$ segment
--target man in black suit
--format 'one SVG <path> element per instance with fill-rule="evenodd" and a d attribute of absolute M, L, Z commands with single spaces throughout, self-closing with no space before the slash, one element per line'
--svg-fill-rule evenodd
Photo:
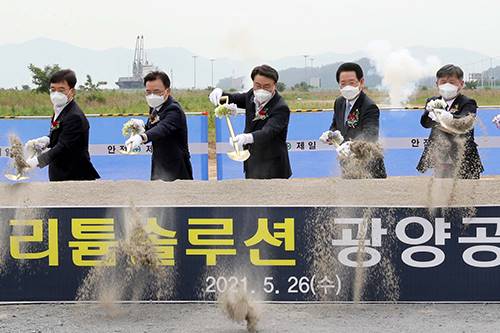
<path fill-rule="evenodd" d="M 192 169 L 188 144 L 188 132 L 186 118 L 185 114 L 180 105 L 171 95 L 170 80 L 167 74 L 163 72 L 155 71 L 148 74 L 144 77 L 144 83 L 146 96 L 146 100 L 150 108 L 149 113 L 150 115 L 145 127 L 145 132 L 141 134 L 137 134 L 128 139 L 125 145 L 133 150 L 137 148 L 143 143 L 152 142 L 153 150 L 152 157 L 151 180 L 156 180 L 173 181 L 177 179 L 192 180 L 193 178 Z"/>
<path fill-rule="evenodd" d="M 49 166 L 49 181 L 69 181 L 92 180 L 101 178 L 91 163 L 88 149 L 89 141 L 89 124 L 87 118 L 74 100 L 75 92 L 75 87 L 77 80 L 74 72 L 68 69 L 56 72 L 50 79 L 50 96 L 54 109 L 49 136 L 27 141 L 26 148 L 30 151 L 46 151 L 30 158 L 26 161 L 30 168 Z"/>
<path fill-rule="evenodd" d="M 334 103 L 334 113 L 332 123 L 329 130 L 323 133 L 319 140 L 329 144 L 333 144 L 332 138 L 339 133 L 344 140 L 337 149 L 337 153 L 342 156 L 350 156 L 351 152 L 349 147 L 352 141 L 361 141 L 377 143 L 379 134 L 379 120 L 380 112 L 377 106 L 363 91 L 365 81 L 362 69 L 357 63 L 344 63 L 338 69 L 336 75 L 336 79 L 339 85 L 341 96 L 336 99 Z M 387 178 L 383 157 L 375 158 L 367 163 L 367 172 L 371 178 Z"/>
<path fill-rule="evenodd" d="M 290 110 L 285 101 L 277 91 L 276 86 L 279 78 L 278 71 L 267 65 L 262 65 L 253 69 L 251 76 L 254 88 L 245 93 L 225 94 L 220 88 L 216 88 L 210 95 L 210 100 L 214 105 L 218 105 L 221 96 L 229 96 L 229 103 L 234 103 L 238 107 L 246 110 L 245 128 L 244 133 L 236 136 L 234 142 L 242 149 L 248 149 L 250 153 L 249 159 L 244 162 L 244 170 L 246 179 L 256 179 L 289 178 L 292 173 L 290 165 L 286 140 L 290 114 Z"/>
<path fill-rule="evenodd" d="M 472 126 L 459 133 L 450 131 L 455 120 L 470 117 L 474 120 L 477 112 L 477 106 L 476 101 L 465 96 L 460 93 L 464 86 L 463 73 L 462 68 L 448 63 L 436 72 L 436 83 L 440 96 L 429 98 L 426 103 L 426 109 L 421 118 L 421 125 L 425 128 L 431 128 L 431 132 L 421 158 L 417 166 L 417 170 L 422 173 L 434 168 L 434 176 L 440 178 L 479 179 L 480 175 L 484 170 L 474 138 L 474 130 Z M 445 102 L 442 109 L 430 107 L 429 103 L 440 99 Z"/>

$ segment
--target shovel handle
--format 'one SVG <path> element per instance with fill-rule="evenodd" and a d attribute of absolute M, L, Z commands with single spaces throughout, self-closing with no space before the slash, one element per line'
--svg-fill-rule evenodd
<path fill-rule="evenodd" d="M 232 124 L 228 115 L 225 116 L 227 125 L 229 130 L 232 143 L 233 147 L 238 155 L 240 155 L 240 151 L 238 145 L 234 142 L 235 136 L 234 130 Z M 229 97 L 227 96 L 222 96 L 219 100 L 219 105 L 224 105 L 229 103 Z"/>
<path fill-rule="evenodd" d="M 232 141 L 233 146 L 238 155 L 240 154 L 239 148 L 237 144 L 234 142 L 235 136 L 234 130 L 231 122 L 229 116 L 226 115 L 225 117 Z"/>

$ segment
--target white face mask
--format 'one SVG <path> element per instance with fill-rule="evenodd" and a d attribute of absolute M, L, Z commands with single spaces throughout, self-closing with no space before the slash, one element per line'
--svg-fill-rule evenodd
<path fill-rule="evenodd" d="M 146 100 L 148 104 L 151 108 L 156 108 L 161 105 L 165 102 L 165 98 L 162 94 L 161 96 L 153 94 L 149 94 L 151 95 L 146 95 Z"/>
<path fill-rule="evenodd" d="M 53 105 L 58 108 L 65 106 L 68 102 L 68 97 L 64 94 L 60 92 L 51 92 L 50 94 L 50 98 Z"/>
<path fill-rule="evenodd" d="M 439 93 L 443 98 L 445 100 L 450 100 L 454 98 L 458 95 L 458 90 L 460 89 L 456 86 L 450 83 L 446 83 L 446 84 L 439 85 Z"/>
<path fill-rule="evenodd" d="M 360 90 L 359 86 L 357 87 L 349 86 L 349 85 L 340 89 L 340 92 L 343 97 L 350 101 L 354 99 L 360 94 Z"/>
<path fill-rule="evenodd" d="M 263 104 L 267 102 L 271 99 L 273 94 L 270 92 L 266 90 L 262 89 L 259 89 L 254 91 L 254 97 L 258 104 Z"/>

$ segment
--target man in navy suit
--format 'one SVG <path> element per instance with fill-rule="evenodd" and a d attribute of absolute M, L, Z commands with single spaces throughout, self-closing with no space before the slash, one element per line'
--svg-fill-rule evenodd
<path fill-rule="evenodd" d="M 423 173 L 429 169 L 434 169 L 434 177 L 443 178 L 478 179 L 484 170 L 474 138 L 474 132 L 473 128 L 461 134 L 451 133 L 441 126 L 456 119 L 460 119 L 471 115 L 475 117 L 477 110 L 476 101 L 460 93 L 464 86 L 463 72 L 460 67 L 450 64 L 438 70 L 436 74 L 436 84 L 440 95 L 428 99 L 426 103 L 426 109 L 421 118 L 421 125 L 425 128 L 431 128 L 429 138 L 417 167 L 418 172 Z M 430 101 L 443 100 L 446 106 L 444 110 L 432 110 L 427 107 Z M 435 114 L 439 112 L 439 118 Z"/>
<path fill-rule="evenodd" d="M 357 63 L 344 63 L 338 69 L 336 73 L 336 78 L 339 85 L 341 95 L 334 101 L 334 113 L 330 129 L 321 135 L 320 140 L 328 144 L 333 144 L 331 139 L 335 132 L 341 134 L 344 140 L 337 149 L 337 154 L 347 156 L 350 154 L 350 145 L 353 140 L 377 143 L 379 135 L 379 122 L 380 112 L 378 106 L 367 96 L 363 90 L 365 82 L 362 68 Z M 367 172 L 371 178 L 387 178 L 383 157 L 368 161 Z"/>
<path fill-rule="evenodd" d="M 188 144 L 188 133 L 186 117 L 181 105 L 171 96 L 170 80 L 167 74 L 163 72 L 155 71 L 148 74 L 144 77 L 144 81 L 146 100 L 149 106 L 149 118 L 145 126 L 145 132 L 141 134 L 137 134 L 128 139 L 125 145 L 132 150 L 138 148 L 141 144 L 151 142 L 153 147 L 151 174 L 151 180 L 157 180 L 172 181 L 177 179 L 192 180 L 193 178 L 192 169 Z"/>
<path fill-rule="evenodd" d="M 229 96 L 229 103 L 234 103 L 238 107 L 246 110 L 245 128 L 244 133 L 236 136 L 234 142 L 242 149 L 248 149 L 251 155 L 244 163 L 244 170 L 246 179 L 254 179 L 289 178 L 292 173 L 290 165 L 286 140 L 290 115 L 290 110 L 284 99 L 275 88 L 279 78 L 278 72 L 273 68 L 267 65 L 263 65 L 254 68 L 251 74 L 251 78 L 253 82 L 253 88 L 246 93 L 226 94 L 219 88 L 214 89 L 209 98 L 214 105 L 218 105 L 221 96 Z"/>
<path fill-rule="evenodd" d="M 93 180 L 101 178 L 91 163 L 88 149 L 89 143 L 89 123 L 86 117 L 74 99 L 77 80 L 75 73 L 71 70 L 67 69 L 54 73 L 50 79 L 50 96 L 54 109 L 49 136 L 45 136 L 40 138 L 28 141 L 26 147 L 36 147 L 36 150 L 45 150 L 41 155 L 32 157 L 27 160 L 30 170 L 36 167 L 43 168 L 49 165 L 49 181 L 68 181 Z"/>

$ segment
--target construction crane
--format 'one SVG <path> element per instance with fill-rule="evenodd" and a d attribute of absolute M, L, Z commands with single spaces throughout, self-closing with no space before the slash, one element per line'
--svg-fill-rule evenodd
<path fill-rule="evenodd" d="M 144 46 L 144 37 L 141 35 L 136 38 L 134 57 L 132 69 L 132 77 L 120 77 L 116 83 L 121 89 L 143 89 L 143 80 L 144 76 L 153 71 L 158 70 L 158 68 L 148 61 L 145 51 Z"/>

